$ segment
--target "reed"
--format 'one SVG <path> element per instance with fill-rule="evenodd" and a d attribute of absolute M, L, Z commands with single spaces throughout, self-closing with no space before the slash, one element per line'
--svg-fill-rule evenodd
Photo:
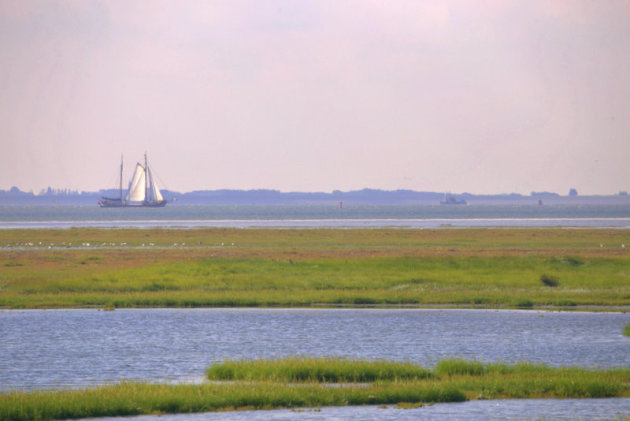
<path fill-rule="evenodd" d="M 440 376 L 469 375 L 475 375 L 479 376 L 484 374 L 486 371 L 486 367 L 483 363 L 476 361 L 471 361 L 460 359 L 445 359 L 438 362 L 435 371 Z"/>
<path fill-rule="evenodd" d="M 520 363 L 516 364 L 490 363 L 453 359 L 440 361 L 434 369 L 425 368 L 408 362 L 366 361 L 337 358 L 290 357 L 276 360 L 226 361 L 214 365 L 206 372 L 213 382 L 200 385 L 172 385 L 126 382 L 82 389 L 42 391 L 13 391 L 0 393 L 0 420 L 34 420 L 172 413 L 183 413 L 234 410 L 359 405 L 399 404 L 404 407 L 412 407 L 431 402 L 457 402 L 470 399 L 529 398 L 595 398 L 619 396 L 630 396 L 630 369 L 591 370 L 574 367 L 552 367 L 542 364 Z M 330 382 L 338 382 L 331 388 Z"/>
<path fill-rule="evenodd" d="M 80 390 L 24 392 L 12 392 L 0 395 L 0 420 L 38 420 L 149 414 L 205 412 L 244 409 L 262 409 L 331 406 L 392 404 L 402 402 L 456 402 L 466 400 L 462 392 L 447 385 L 426 385 L 413 383 L 380 385 L 376 384 L 365 387 L 331 387 L 315 384 L 296 385 L 268 382 L 255 383 L 218 385 L 161 385 L 137 383 L 127 383 Z"/>
<path fill-rule="evenodd" d="M 339 358 L 289 357 L 284 359 L 227 361 L 211 366 L 207 371 L 207 377 L 211 380 L 235 380 L 258 381 L 263 380 L 289 382 L 325 382 L 338 383 L 386 381 L 402 381 L 426 379 L 433 375 L 430 370 L 408 362 L 401 363 L 381 360 L 371 361 L 362 361 Z"/>
<path fill-rule="evenodd" d="M 623 331 L 623 335 L 626 336 L 630 337 L 630 323 L 627 323 Z"/>

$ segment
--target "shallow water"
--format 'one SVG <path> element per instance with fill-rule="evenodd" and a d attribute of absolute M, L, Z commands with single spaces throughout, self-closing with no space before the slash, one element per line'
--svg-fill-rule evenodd
<path fill-rule="evenodd" d="M 230 359 L 272 358 L 295 355 L 334 356 L 369 359 L 408 360 L 430 366 L 440 359 L 451 356 L 491 361 L 515 362 L 521 360 L 559 365 L 576 365 L 588 367 L 630 366 L 630 338 L 621 336 L 624 325 L 630 322 L 630 314 L 610 313 L 462 310 L 374 309 L 136 309 L 108 311 L 86 310 L 56 310 L 0 311 L 0 389 L 20 389 L 91 385 L 128 379 L 168 382 L 202 382 L 205 369 L 214 362 Z"/>
<path fill-rule="evenodd" d="M 503 400 L 473 401 L 458 403 L 435 404 L 413 409 L 401 409 L 391 406 L 385 408 L 374 406 L 350 407 L 329 407 L 318 409 L 255 411 L 241 411 L 222 413 L 185 414 L 154 416 L 103 418 L 97 419 L 101 421 L 134 420 L 139 421 L 196 421 L 207 420 L 211 421 L 228 420 L 240 421 L 251 420 L 273 420 L 277 421 L 292 420 L 307 421 L 330 420 L 379 420 L 388 421 L 464 419 L 471 421 L 480 420 L 505 420 L 542 419 L 565 420 L 588 419 L 611 419 L 630 415 L 630 399 L 567 399 L 563 400 L 553 399 L 533 399 L 531 400 Z"/>

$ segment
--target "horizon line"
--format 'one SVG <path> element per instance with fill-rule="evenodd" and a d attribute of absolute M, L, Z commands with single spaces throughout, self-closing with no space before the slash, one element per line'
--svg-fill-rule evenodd
<path fill-rule="evenodd" d="M 416 190 L 407 188 L 391 189 L 382 189 L 378 188 L 364 187 L 365 188 L 350 190 L 344 190 L 334 189 L 330 191 L 299 191 L 297 190 L 285 191 L 273 188 L 230 188 L 198 189 L 186 191 L 180 191 L 168 189 L 161 190 L 169 193 L 182 195 L 207 192 L 270 192 L 282 194 L 324 194 L 328 195 L 354 193 L 361 192 L 374 192 L 389 193 L 404 192 L 422 194 L 433 194 L 459 196 L 518 196 L 522 197 L 541 196 L 576 197 L 611 196 L 624 196 L 629 195 L 627 191 L 621 190 L 616 193 L 597 193 L 581 194 L 576 190 L 571 188 L 568 193 L 564 195 L 555 191 L 545 190 L 535 190 L 528 193 L 509 192 L 493 193 L 472 193 L 466 191 L 462 192 L 427 190 Z M 8 189 L 0 189 L 0 192 L 6 193 L 23 194 L 36 196 L 57 195 L 69 195 L 98 194 L 102 192 L 117 190 L 116 188 L 111 188 L 95 190 L 83 190 L 68 188 L 54 188 L 50 186 L 42 189 L 36 194 L 32 189 L 28 191 L 23 190 L 16 186 L 13 186 Z"/>

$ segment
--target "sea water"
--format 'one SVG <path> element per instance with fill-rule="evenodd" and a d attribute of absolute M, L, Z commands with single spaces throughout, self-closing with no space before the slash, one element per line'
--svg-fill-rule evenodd
<path fill-rule="evenodd" d="M 613 204 L 559 205 L 539 206 L 530 204 L 449 206 L 437 205 L 345 205 L 340 209 L 337 204 L 323 205 L 183 205 L 171 204 L 164 208 L 100 208 L 96 206 L 43 206 L 0 205 L 0 229 L 19 228 L 60 228 L 83 227 L 126 228 L 183 228 L 216 227 L 257 228 L 382 228 L 386 227 L 407 228 L 494 227 L 559 227 L 630 228 L 630 204 Z"/>

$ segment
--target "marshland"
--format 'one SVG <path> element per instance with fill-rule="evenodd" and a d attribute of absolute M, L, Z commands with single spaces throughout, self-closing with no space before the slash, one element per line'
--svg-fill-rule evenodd
<path fill-rule="evenodd" d="M 142 383 L 123 383 L 89 389 L 56 391 L 16 392 L 0 395 L 0 418 L 14 420 L 60 419 L 99 416 L 203 412 L 240 409 L 269 409 L 278 408 L 371 405 L 395 405 L 412 408 L 438 402 L 459 402 L 475 399 L 524 398 L 605 398 L 630 396 L 630 369 L 591 370 L 576 368 L 553 368 L 539 364 L 484 364 L 479 362 L 453 359 L 440 361 L 433 371 L 410 363 L 395 363 L 317 358 L 291 359 L 268 361 L 225 361 L 210 368 L 206 374 L 210 380 L 228 381 L 242 380 L 226 384 L 209 383 L 202 385 L 162 385 Z M 331 387 L 331 383 L 342 383 L 337 387 Z"/>
<path fill-rule="evenodd" d="M 1 349 L 0 368 L 5 383 L 0 398 L 0 419 L 39 419 L 227 410 L 368 405 L 417 408 L 435 402 L 486 399 L 606 398 L 622 414 L 630 412 L 626 325 L 630 322 L 624 311 L 630 303 L 629 262 L 625 244 L 629 244 L 630 232 L 616 229 L 451 229 L 429 230 L 383 229 L 183 229 L 74 229 L 0 230 L 0 277 L 1 333 L 6 345 Z M 232 376 L 212 374 L 221 371 L 236 373 Z"/>
<path fill-rule="evenodd" d="M 147 416 L 133 421 L 191 421 L 195 419 L 375 419 L 630 419 L 630 129 L 630 0 L 338 1 L 0 0 L 0 128 L 0 421 Z"/>
<path fill-rule="evenodd" d="M 263 229 L 110 230 L 106 229 L 76 228 L 72 229 L 6 230 L 0 231 L 0 306 L 5 308 L 132 307 L 304 307 L 317 306 L 412 305 L 472 306 L 488 308 L 528 308 L 532 307 L 622 309 L 630 305 L 630 247 L 630 232 L 618 229 L 451 229 L 429 230 L 375 229 L 307 229 L 301 230 Z"/>

